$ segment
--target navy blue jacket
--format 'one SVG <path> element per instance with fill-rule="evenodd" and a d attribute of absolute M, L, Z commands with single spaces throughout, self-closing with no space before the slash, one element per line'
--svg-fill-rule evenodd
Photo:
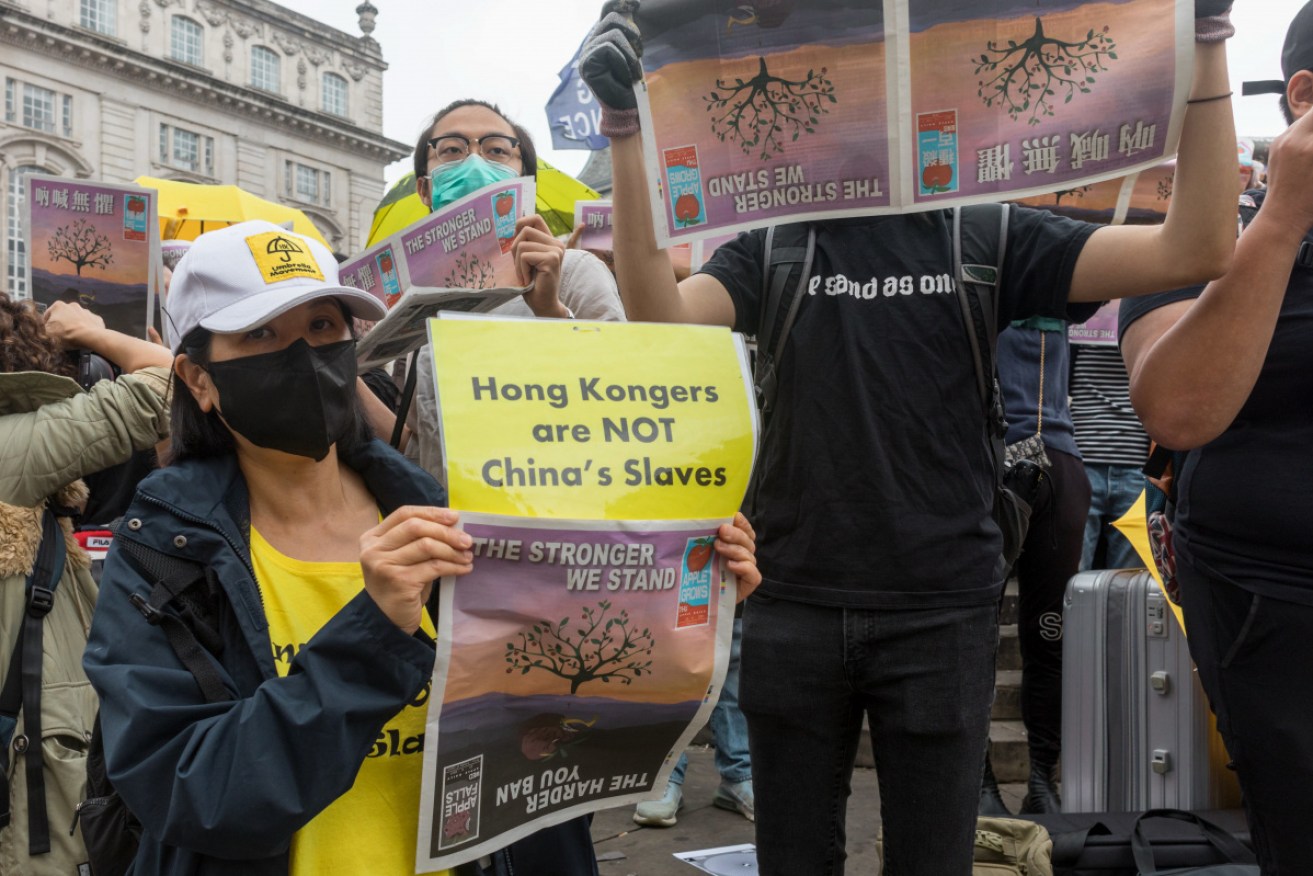
<path fill-rule="evenodd" d="M 287 876 L 291 836 L 349 788 L 384 724 L 418 695 L 431 676 L 435 654 L 431 643 L 397 629 L 363 590 L 298 652 L 286 678 L 277 677 L 264 609 L 249 557 L 249 496 L 235 457 L 187 461 L 156 472 L 142 482 L 117 536 L 211 568 L 222 588 L 219 630 L 223 646 L 217 661 L 235 701 L 207 704 L 190 672 L 180 663 L 161 628 L 149 624 L 128 599 L 135 592 L 148 597 L 152 584 L 120 550 L 110 550 L 84 665 L 100 697 L 107 770 L 120 795 L 142 822 L 144 832 L 133 872 L 136 876 L 218 874 Z M 446 505 L 446 494 L 433 478 L 376 440 L 343 460 L 361 475 L 385 515 L 401 505 Z"/>

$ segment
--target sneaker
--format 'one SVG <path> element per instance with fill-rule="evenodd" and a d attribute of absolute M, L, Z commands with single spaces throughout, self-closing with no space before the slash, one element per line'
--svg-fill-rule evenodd
<path fill-rule="evenodd" d="M 680 784 L 668 783 L 664 795 L 658 800 L 646 801 L 638 804 L 633 815 L 633 821 L 640 825 L 658 827 L 670 827 L 677 823 L 677 812 L 683 807 L 682 788 Z"/>
<path fill-rule="evenodd" d="M 751 779 L 740 782 L 722 782 L 718 788 L 713 801 L 715 806 L 727 810 L 737 812 L 751 822 L 755 822 L 753 785 Z"/>

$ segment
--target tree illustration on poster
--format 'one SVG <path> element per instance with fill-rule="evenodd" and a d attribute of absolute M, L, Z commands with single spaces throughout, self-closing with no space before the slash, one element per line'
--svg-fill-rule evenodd
<path fill-rule="evenodd" d="M 84 219 L 78 219 L 69 225 L 62 226 L 56 230 L 47 247 L 50 258 L 55 261 L 67 261 L 74 265 L 78 276 L 81 277 L 83 268 L 92 267 L 104 269 L 112 263 L 112 246 L 109 237 L 100 233 Z"/>
<path fill-rule="evenodd" d="M 609 683 L 613 680 L 628 686 L 635 678 L 651 673 L 652 661 L 641 659 L 652 654 L 655 642 L 648 627 L 638 630 L 632 626 L 627 610 L 621 610 L 617 616 L 608 617 L 614 605 L 606 599 L 594 606 L 581 609 L 578 625 L 571 629 L 570 618 L 563 618 L 557 623 L 541 619 L 529 629 L 518 634 L 519 641 L 506 643 L 507 674 L 519 669 L 523 675 L 538 668 L 570 682 L 570 694 L 576 693 L 581 685 L 593 681 Z"/>
<path fill-rule="evenodd" d="M 487 288 L 492 285 L 494 278 L 493 270 L 490 265 L 480 260 L 478 256 L 470 253 L 463 253 L 458 258 L 452 270 L 443 281 L 442 285 L 446 288 L 463 288 L 478 289 Z"/>
<path fill-rule="evenodd" d="M 989 41 L 986 52 L 973 58 L 976 75 L 986 74 L 978 82 L 978 95 L 989 108 L 999 103 L 1015 121 L 1028 113 L 1028 124 L 1039 125 L 1041 116 L 1053 117 L 1055 101 L 1060 94 L 1064 103 L 1070 103 L 1076 93 L 1089 93 L 1098 73 L 1107 71 L 1106 61 L 1117 60 L 1116 45 L 1106 25 L 1099 31 L 1090 29 L 1083 40 L 1067 41 L 1046 35 L 1041 17 L 1035 17 L 1034 33 L 1021 43 L 1009 39 L 1005 48 L 1000 41 Z"/>
<path fill-rule="evenodd" d="M 796 141 L 802 133 L 814 133 L 820 115 L 829 113 L 829 105 L 837 103 L 833 84 L 827 77 L 827 68 L 808 70 L 805 78 L 793 80 L 771 75 L 764 57 L 758 57 L 758 73 L 750 79 L 717 79 L 714 90 L 703 98 L 711 117 L 711 129 L 720 141 L 737 142 L 746 156 L 760 149 L 760 158 L 765 161 L 783 150 L 786 142 Z"/>

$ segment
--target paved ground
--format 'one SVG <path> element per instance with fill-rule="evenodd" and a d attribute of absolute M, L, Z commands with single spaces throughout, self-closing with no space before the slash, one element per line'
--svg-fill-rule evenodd
<path fill-rule="evenodd" d="M 601 876 L 697 876 L 699 870 L 675 859 L 672 853 L 754 842 L 753 825 L 740 815 L 715 808 L 712 801 L 719 779 L 714 769 L 711 749 L 698 746 L 689 750 L 689 767 L 684 788 L 685 808 L 680 812 L 678 823 L 670 828 L 643 828 L 632 821 L 632 808 L 619 808 L 598 813 L 594 819 L 593 834 L 600 863 Z M 853 791 L 848 810 L 848 875 L 853 876 L 875 876 L 878 861 L 875 846 L 879 817 L 878 789 L 873 769 L 857 769 L 853 778 Z M 1025 788 L 1021 785 L 1004 785 L 1003 798 L 1015 812 Z"/>

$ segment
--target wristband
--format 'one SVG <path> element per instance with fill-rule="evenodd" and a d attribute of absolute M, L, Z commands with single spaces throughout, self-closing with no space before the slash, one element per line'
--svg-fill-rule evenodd
<path fill-rule="evenodd" d="M 1222 42 L 1235 35 L 1235 29 L 1230 19 L 1230 14 L 1229 10 L 1218 15 L 1199 18 L 1195 19 L 1196 31 L 1196 42 L 1206 44 Z"/>
<path fill-rule="evenodd" d="M 1187 100 L 1187 104 L 1199 104 L 1212 102 L 1229 99 L 1235 93 L 1229 90 L 1228 92 L 1210 97 L 1191 99 Z"/>
<path fill-rule="evenodd" d="M 618 110 L 601 103 L 602 111 L 598 132 L 609 138 L 630 136 L 638 133 L 640 129 L 640 122 L 637 108 Z"/>

